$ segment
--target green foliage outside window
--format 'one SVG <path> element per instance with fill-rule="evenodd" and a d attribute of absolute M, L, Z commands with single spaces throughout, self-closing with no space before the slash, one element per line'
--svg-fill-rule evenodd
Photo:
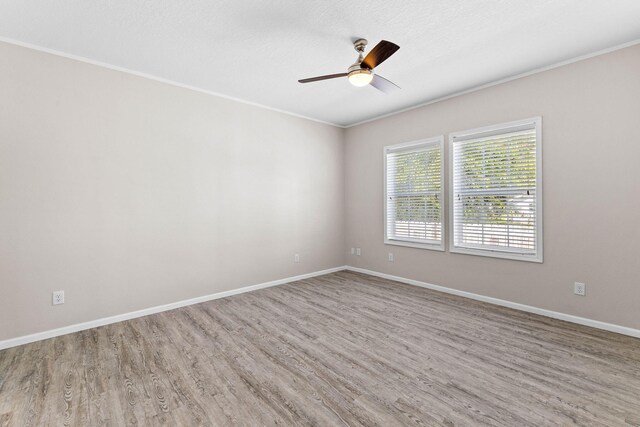
<path fill-rule="evenodd" d="M 441 222 L 440 213 L 441 201 L 437 195 L 441 191 L 440 184 L 440 151 L 429 151 L 416 153 L 410 156 L 401 156 L 395 160 L 395 198 L 396 220 L 401 221 L 428 222 Z"/>

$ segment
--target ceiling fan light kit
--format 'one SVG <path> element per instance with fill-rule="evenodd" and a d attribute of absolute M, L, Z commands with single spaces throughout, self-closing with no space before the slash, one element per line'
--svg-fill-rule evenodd
<path fill-rule="evenodd" d="M 359 69 L 348 72 L 348 79 L 350 83 L 354 86 L 358 87 L 362 87 L 370 84 L 373 78 L 373 72 L 370 70 L 357 68 Z"/>
<path fill-rule="evenodd" d="M 364 53 L 367 43 L 367 39 L 359 39 L 354 42 L 354 48 L 358 54 L 358 60 L 348 68 L 347 73 L 341 73 L 321 76 L 299 80 L 300 83 L 307 83 L 341 77 L 348 77 L 348 81 L 354 86 L 359 87 L 370 85 L 383 92 L 388 93 L 398 89 L 398 86 L 386 79 L 378 75 L 374 74 L 374 68 L 394 54 L 400 48 L 396 44 L 383 40 L 376 45 L 365 58 Z"/>

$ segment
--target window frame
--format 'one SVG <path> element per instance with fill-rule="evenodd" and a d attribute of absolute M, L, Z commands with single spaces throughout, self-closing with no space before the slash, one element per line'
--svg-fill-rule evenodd
<path fill-rule="evenodd" d="M 383 214 L 384 244 L 389 245 L 402 246 L 428 250 L 445 251 L 447 222 L 445 216 L 445 164 L 444 135 L 440 135 L 433 137 L 396 144 L 383 147 Z M 402 239 L 395 239 L 388 236 L 387 210 L 388 208 L 387 167 L 387 155 L 393 152 L 409 150 L 414 146 L 417 150 L 422 146 L 427 146 L 430 145 L 437 145 L 440 151 L 440 188 L 439 197 L 441 201 L 440 205 L 441 235 L 440 243 L 432 243 L 415 241 L 408 238 Z"/>
<path fill-rule="evenodd" d="M 542 263 L 543 259 L 543 216 L 542 143 L 542 117 L 538 116 L 531 118 L 472 129 L 463 131 L 454 132 L 449 134 L 448 165 L 449 172 L 448 177 L 448 191 L 449 205 L 448 209 L 449 247 L 450 253 L 484 256 L 496 258 Z M 535 254 L 524 254 L 489 248 L 476 248 L 456 246 L 455 242 L 456 234 L 455 226 L 454 179 L 454 144 L 470 139 L 496 135 L 515 131 L 519 128 L 525 129 L 535 127 L 536 137 L 536 221 L 535 239 L 536 249 Z"/>

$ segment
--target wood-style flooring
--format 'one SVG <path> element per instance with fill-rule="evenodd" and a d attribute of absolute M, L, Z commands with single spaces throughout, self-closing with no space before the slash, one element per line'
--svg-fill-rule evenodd
<path fill-rule="evenodd" d="M 204 303 L 0 351 L 0 426 L 170 425 L 175 426 L 220 425 L 262 426 L 315 425 L 532 426 L 583 425 L 613 426 L 640 425 L 640 340 L 356 273 L 346 271 Z"/>

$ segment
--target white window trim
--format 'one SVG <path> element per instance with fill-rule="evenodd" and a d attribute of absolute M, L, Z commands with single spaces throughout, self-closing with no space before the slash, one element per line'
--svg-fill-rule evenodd
<path fill-rule="evenodd" d="M 444 135 L 392 145 L 383 147 L 383 210 L 384 244 L 440 251 L 445 251 L 446 233 L 446 226 L 447 222 L 445 216 L 445 202 L 444 197 L 445 193 L 444 168 Z M 387 154 L 399 150 L 404 150 L 413 146 L 417 147 L 428 144 L 438 144 L 440 149 L 441 185 L 440 197 L 441 201 L 440 213 L 442 233 L 440 243 L 413 242 L 409 239 L 399 240 L 401 239 L 389 239 L 387 231 L 387 202 L 388 198 L 387 191 Z"/>
<path fill-rule="evenodd" d="M 448 192 L 450 204 L 448 209 L 449 249 L 451 253 L 465 254 L 541 263 L 543 262 L 543 201 L 542 174 L 542 117 L 538 116 L 527 119 L 451 133 L 449 135 L 448 165 L 449 169 L 448 180 L 449 188 Z M 520 127 L 525 127 L 535 125 L 536 133 L 536 254 L 522 254 L 499 250 L 494 250 L 485 248 L 477 249 L 456 246 L 454 232 L 454 202 L 454 191 L 453 148 L 455 143 L 480 136 L 483 134 L 487 136 L 505 131 L 516 130 Z"/>

